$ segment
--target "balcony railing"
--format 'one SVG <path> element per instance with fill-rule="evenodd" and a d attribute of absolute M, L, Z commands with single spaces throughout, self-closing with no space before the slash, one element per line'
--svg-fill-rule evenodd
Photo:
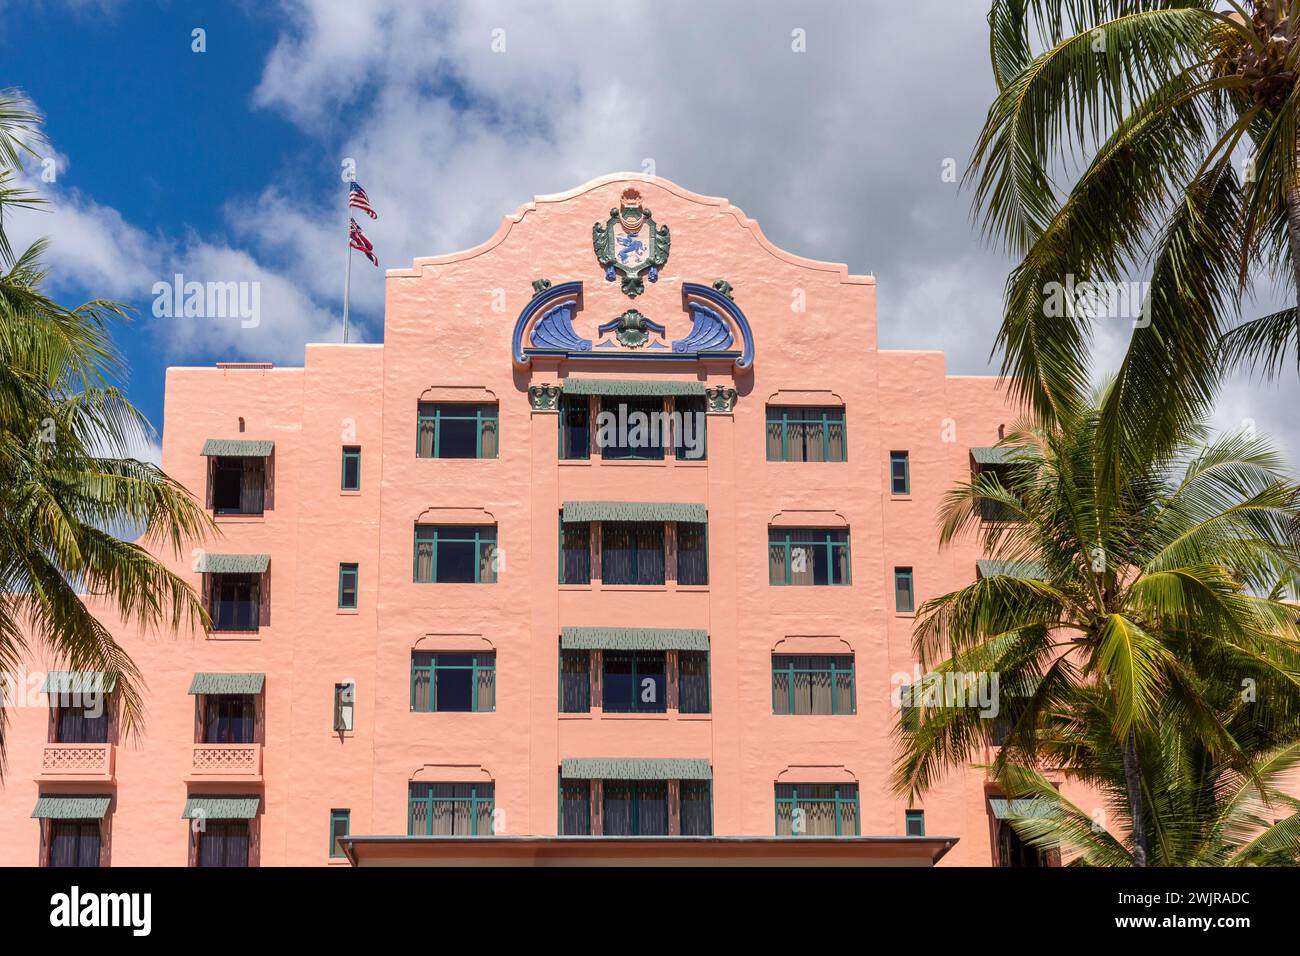
<path fill-rule="evenodd" d="M 41 768 L 38 780 L 101 782 L 113 781 L 115 769 L 115 748 L 113 744 L 103 743 L 49 743 L 43 747 Z"/>
<path fill-rule="evenodd" d="M 193 744 L 190 779 L 209 780 L 256 781 L 262 778 L 262 744 Z"/>

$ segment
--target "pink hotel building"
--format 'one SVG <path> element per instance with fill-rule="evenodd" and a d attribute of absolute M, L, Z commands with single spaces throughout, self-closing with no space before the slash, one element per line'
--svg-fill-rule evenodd
<path fill-rule="evenodd" d="M 167 371 L 163 466 L 211 509 L 221 533 L 175 564 L 202 594 L 214 621 L 207 633 L 143 633 L 96 607 L 145 675 L 146 724 L 137 735 L 120 737 L 111 674 L 101 708 L 73 693 L 97 679 L 35 656 L 7 732 L 8 768 L 0 794 L 0 865 L 309 865 L 649 863 L 762 863 L 1039 865 L 1006 825 L 1007 804 L 976 769 L 956 775 L 914 807 L 888 789 L 899 725 L 896 689 L 915 672 L 910 635 L 920 602 L 995 570 L 972 542 L 940 552 L 935 517 L 944 491 L 974 468 L 996 465 L 999 428 L 1014 418 L 996 378 L 946 375 L 942 353 L 878 350 L 874 278 L 776 249 L 738 208 L 656 178 L 620 173 L 523 205 L 481 246 L 387 271 L 384 343 L 308 345 L 301 369 L 242 363 Z M 649 438 L 638 422 L 671 421 L 667 442 Z"/>

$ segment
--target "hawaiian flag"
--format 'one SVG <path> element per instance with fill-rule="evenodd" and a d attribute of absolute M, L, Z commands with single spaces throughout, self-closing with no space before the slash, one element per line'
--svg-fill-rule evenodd
<path fill-rule="evenodd" d="M 356 220 L 350 218 L 350 247 L 362 252 L 371 261 L 374 266 L 379 267 L 379 262 L 373 251 L 373 245 L 364 234 Z"/>
<path fill-rule="evenodd" d="M 369 215 L 372 220 L 377 218 L 377 214 L 370 205 L 368 197 L 365 190 L 355 181 L 351 181 L 349 188 L 349 200 L 348 204 L 350 208 L 357 208 Z"/>

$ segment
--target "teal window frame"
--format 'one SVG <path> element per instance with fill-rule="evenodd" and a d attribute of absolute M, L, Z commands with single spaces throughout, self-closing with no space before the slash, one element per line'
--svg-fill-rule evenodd
<path fill-rule="evenodd" d="M 861 818 L 859 786 L 855 784 L 777 784 L 774 797 L 775 833 L 780 836 L 780 812 L 782 804 L 790 804 L 792 822 L 793 812 L 798 809 L 800 802 L 833 802 L 835 806 L 835 836 L 860 835 Z M 833 788 L 832 797 L 806 796 L 800 799 L 799 790 L 801 786 L 811 788 L 817 786 L 829 786 Z M 853 806 L 856 811 L 854 815 L 855 820 L 854 833 L 844 834 L 842 806 Z M 783 787 L 789 787 L 791 796 L 784 797 L 780 795 Z M 808 835 L 791 830 L 790 839 Z M 845 792 L 852 790 L 852 798 L 845 796 Z"/>
<path fill-rule="evenodd" d="M 470 655 L 471 664 L 438 664 L 439 652 L 413 651 L 411 658 L 410 697 L 410 711 L 421 713 L 482 713 L 495 712 L 496 695 L 496 652 L 480 652 L 450 651 L 444 654 L 460 657 Z M 469 670 L 471 675 L 470 692 L 471 707 L 469 711 L 440 710 L 437 705 L 437 675 L 438 670 Z M 478 695 L 479 675 L 484 672 L 492 672 L 492 705 L 490 709 L 480 708 Z M 417 678 L 423 672 L 429 676 L 428 708 L 417 708 L 416 687 Z"/>
<path fill-rule="evenodd" d="M 338 838 L 350 835 L 350 809 L 331 809 L 330 814 L 329 837 L 329 855 L 330 859 L 346 858 L 346 854 L 338 845 Z M 336 826 L 340 822 L 343 828 L 341 833 L 336 832 Z"/>
<path fill-rule="evenodd" d="M 338 590 L 338 608 L 354 610 L 359 607 L 359 563 L 339 563 Z M 352 596 L 351 603 L 345 603 L 345 583 L 350 576 Z"/>
<path fill-rule="evenodd" d="M 781 716 L 847 716 L 856 714 L 856 690 L 855 661 L 853 655 L 772 655 L 772 679 L 774 692 L 777 675 L 786 674 L 788 700 L 787 711 L 781 712 L 774 709 L 774 714 Z M 796 674 L 825 674 L 829 676 L 831 691 L 831 711 L 827 714 L 814 713 L 800 714 L 796 712 Z M 836 705 L 840 695 L 836 692 L 839 675 L 847 673 L 849 678 L 849 707 L 847 711 L 838 709 Z M 795 662 L 806 658 L 828 661 L 825 666 L 809 667 L 798 667 Z M 847 667 L 842 663 L 847 660 Z"/>
<path fill-rule="evenodd" d="M 413 551 L 413 583 L 496 583 L 495 573 L 491 579 L 484 579 L 482 575 L 483 547 L 489 546 L 495 549 L 497 545 L 497 527 L 490 525 L 440 525 L 416 524 Z M 474 580 L 470 582 L 439 582 L 437 577 L 438 561 L 438 548 L 440 543 L 460 543 L 474 543 Z M 431 543 L 431 577 L 427 580 L 421 580 L 418 575 L 419 557 L 419 546 L 425 542 Z"/>
<path fill-rule="evenodd" d="M 342 451 L 341 478 L 341 491 L 359 491 L 361 486 L 361 446 L 343 446 Z M 349 461 L 355 461 L 356 471 L 356 479 L 355 484 L 349 485 L 347 478 Z"/>
<path fill-rule="evenodd" d="M 443 421 L 474 421 L 476 428 L 476 459 L 499 458 L 500 434 L 499 405 L 487 403 L 469 403 L 419 402 L 417 409 L 417 428 L 416 457 L 441 459 L 441 434 Z M 483 425 L 489 421 L 496 425 L 497 444 L 496 453 L 490 456 L 483 456 Z M 421 455 L 420 433 L 426 423 L 433 423 L 433 446 L 431 455 Z M 473 409 L 473 414 L 461 414 L 447 413 L 447 409 Z"/>
<path fill-rule="evenodd" d="M 666 412 L 663 397 L 621 396 L 604 396 L 599 402 L 596 416 L 592 423 L 592 447 L 597 449 L 602 460 L 662 461 L 666 459 L 668 442 L 664 440 L 666 436 L 652 425 L 646 426 L 650 444 L 640 448 L 616 444 L 612 444 L 607 447 L 600 444 L 601 428 L 599 422 L 602 414 L 611 413 L 618 419 L 620 406 L 627 405 L 627 418 L 639 411 L 649 416 L 657 414 L 661 422 Z"/>
<path fill-rule="evenodd" d="M 915 613 L 916 598 L 913 568 L 909 567 L 895 567 L 894 572 L 894 592 L 896 607 L 896 613 L 905 614 Z M 906 600 L 904 600 L 904 589 L 906 593 Z"/>
<path fill-rule="evenodd" d="M 890 451 L 890 494 L 896 496 L 905 496 L 910 494 L 910 459 L 908 451 Z"/>
<path fill-rule="evenodd" d="M 851 585 L 851 541 L 848 529 L 788 528 L 775 528 L 769 527 L 769 559 L 772 547 L 783 547 L 783 581 L 772 581 L 769 568 L 769 583 L 774 586 L 826 586 L 835 587 Z M 806 585 L 798 585 L 793 581 L 792 560 L 792 551 L 794 547 L 811 548 L 824 548 L 829 579 L 823 584 L 812 582 Z M 834 581 L 835 553 L 837 548 L 843 548 L 845 556 L 845 573 L 843 581 Z M 844 537 L 843 541 L 835 540 L 834 536 L 842 533 Z M 805 534 L 806 538 L 797 537 Z"/>
<path fill-rule="evenodd" d="M 923 810 L 907 810 L 905 813 L 905 835 L 909 837 L 925 837 L 925 819 Z"/>
<path fill-rule="evenodd" d="M 636 650 L 616 650 L 606 649 L 601 656 L 601 704 L 603 713 L 631 713 L 642 714 L 667 713 L 669 671 L 666 651 Z M 620 660 L 630 662 L 629 700 L 624 702 L 630 706 L 611 709 L 606 707 L 605 690 L 610 663 Z M 651 703 L 642 701 L 640 683 L 643 678 L 656 676 L 662 673 L 662 688 L 661 699 Z M 658 661 L 662 655 L 662 670 L 640 670 L 639 666 L 650 660 Z"/>
<path fill-rule="evenodd" d="M 804 459 L 791 459 L 790 454 L 790 425 L 820 425 L 822 430 L 823 457 L 821 463 L 842 463 L 847 461 L 847 417 L 843 406 L 768 406 L 765 415 L 767 427 L 781 426 L 781 446 L 780 457 L 773 457 L 771 447 L 767 447 L 767 461 L 808 462 Z M 831 424 L 838 424 L 842 430 L 842 458 L 830 458 L 830 428 Z"/>
<path fill-rule="evenodd" d="M 911 734 L 916 733 L 920 726 L 921 710 L 919 704 L 911 700 L 913 693 L 913 687 L 917 688 L 916 694 L 921 692 L 921 685 L 903 684 L 900 688 L 899 707 L 900 717 L 899 722 L 900 730 L 905 734 Z"/>
<path fill-rule="evenodd" d="M 408 784 L 408 835 L 432 835 L 433 813 L 434 804 L 446 802 L 453 803 L 468 802 L 470 806 L 470 814 L 471 832 L 466 836 L 482 836 L 491 835 L 478 833 L 479 805 L 486 802 L 494 811 L 495 795 L 495 782 L 487 783 L 452 784 L 440 781 L 413 781 Z M 417 804 L 425 804 L 425 818 L 428 827 L 424 833 L 416 834 L 414 830 L 414 811 Z M 434 795 L 433 788 L 438 786 L 465 787 L 469 790 L 468 795 Z M 427 795 L 416 796 L 415 791 L 416 787 L 427 787 L 431 790 Z"/>

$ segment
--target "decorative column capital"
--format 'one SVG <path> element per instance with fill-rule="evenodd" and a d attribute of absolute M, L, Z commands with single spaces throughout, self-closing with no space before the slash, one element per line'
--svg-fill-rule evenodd
<path fill-rule="evenodd" d="M 540 385 L 528 386 L 531 408 L 535 411 L 558 411 L 558 403 L 562 390 L 560 386 L 546 383 Z"/>
<path fill-rule="evenodd" d="M 734 409 L 738 394 L 736 388 L 725 386 L 712 386 L 705 389 L 708 412 L 714 414 L 724 414 L 731 413 Z"/>

